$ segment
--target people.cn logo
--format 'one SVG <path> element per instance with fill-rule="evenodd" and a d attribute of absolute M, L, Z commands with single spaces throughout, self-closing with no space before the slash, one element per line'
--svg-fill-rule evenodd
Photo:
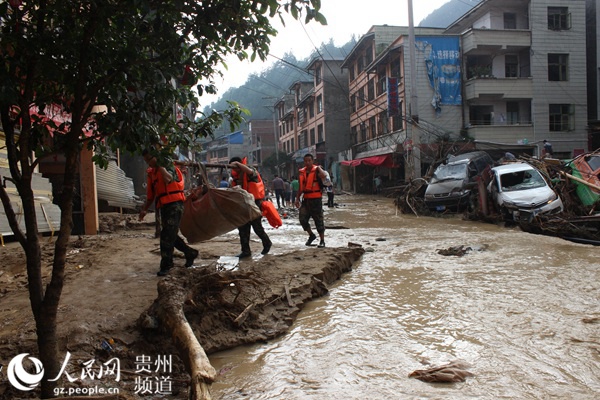
<path fill-rule="evenodd" d="M 33 357 L 27 357 L 30 353 L 22 353 L 12 359 L 8 365 L 7 372 L 8 379 L 12 386 L 21 391 L 29 391 L 34 389 L 41 381 L 44 374 L 44 369 L 41 361 Z M 23 361 L 26 357 L 33 365 L 35 372 L 32 374 L 26 371 L 23 365 Z"/>

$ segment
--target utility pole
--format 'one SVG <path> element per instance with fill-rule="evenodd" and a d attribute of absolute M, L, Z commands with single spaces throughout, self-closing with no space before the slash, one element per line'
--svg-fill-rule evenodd
<path fill-rule="evenodd" d="M 407 172 L 411 171 L 407 174 L 409 179 L 421 178 L 420 151 L 420 132 L 418 128 L 419 118 L 418 96 L 417 89 L 417 73 L 415 47 L 415 37 L 413 17 L 413 9 L 412 0 L 408 0 L 409 37 L 409 55 L 411 86 L 410 106 L 411 124 L 410 133 L 411 149 L 407 159 Z"/>

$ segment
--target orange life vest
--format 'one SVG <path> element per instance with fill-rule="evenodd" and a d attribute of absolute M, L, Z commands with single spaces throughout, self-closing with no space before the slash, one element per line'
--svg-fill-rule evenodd
<path fill-rule="evenodd" d="M 175 167 L 175 170 L 179 181 L 173 180 L 168 184 L 166 184 L 158 168 L 148 168 L 147 171 L 148 175 L 147 182 L 147 198 L 151 200 L 156 198 L 156 207 L 157 209 L 164 205 L 179 201 L 185 201 L 184 186 L 184 180 L 183 175 L 179 168 Z"/>
<path fill-rule="evenodd" d="M 275 228 L 282 226 L 282 221 L 280 216 L 277 210 L 274 205 L 271 201 L 263 201 L 260 206 L 262 213 L 263 217 L 265 217 L 270 225 Z"/>
<path fill-rule="evenodd" d="M 245 190 L 250 193 L 254 196 L 255 200 L 263 200 L 265 197 L 265 191 L 264 184 L 261 177 L 259 173 L 255 169 L 255 173 L 257 177 L 257 182 L 248 179 L 248 175 L 244 173 L 240 174 L 242 175 L 241 187 Z M 238 172 L 232 169 L 231 174 L 233 178 L 232 187 L 237 186 L 240 179 Z M 243 164 L 246 164 L 246 158 L 243 159 Z"/>
<path fill-rule="evenodd" d="M 303 195 L 305 199 L 322 198 L 322 189 L 318 181 L 317 177 L 317 173 L 318 167 L 314 164 L 312 170 L 308 171 L 307 172 L 306 167 L 299 169 L 299 190 Z"/>

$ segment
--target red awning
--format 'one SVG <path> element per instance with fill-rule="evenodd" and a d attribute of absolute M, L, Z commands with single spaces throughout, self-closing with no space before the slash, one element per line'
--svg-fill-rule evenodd
<path fill-rule="evenodd" d="M 373 166 L 371 167 L 381 166 L 390 168 L 395 166 L 392 159 L 391 154 L 387 154 L 385 155 L 381 155 L 363 158 L 347 161 L 341 161 L 341 164 L 347 166 L 355 166 L 363 164 L 367 166 Z"/>

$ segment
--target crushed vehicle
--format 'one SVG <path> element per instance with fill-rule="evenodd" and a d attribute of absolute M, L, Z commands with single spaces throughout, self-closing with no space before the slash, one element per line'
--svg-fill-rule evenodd
<path fill-rule="evenodd" d="M 472 198 L 471 193 L 476 184 L 476 180 L 494 164 L 493 159 L 485 151 L 476 151 L 455 156 L 451 156 L 443 163 L 437 167 L 425 190 L 424 199 L 426 206 L 433 211 L 461 211 L 467 209 L 472 208 Z"/>
<path fill-rule="evenodd" d="M 562 200 L 550 186 L 542 174 L 533 166 L 524 162 L 517 162 L 498 166 L 491 168 L 492 179 L 488 186 L 488 191 L 495 207 L 505 220 L 511 220 L 517 222 L 530 222 L 537 215 L 547 215 L 561 213 L 564 209 Z"/>
<path fill-rule="evenodd" d="M 566 164 L 571 170 L 571 177 L 572 181 L 576 186 L 576 193 L 584 206 L 592 206 L 600 200 L 600 172 L 600 151 L 583 154 L 575 158 Z"/>

